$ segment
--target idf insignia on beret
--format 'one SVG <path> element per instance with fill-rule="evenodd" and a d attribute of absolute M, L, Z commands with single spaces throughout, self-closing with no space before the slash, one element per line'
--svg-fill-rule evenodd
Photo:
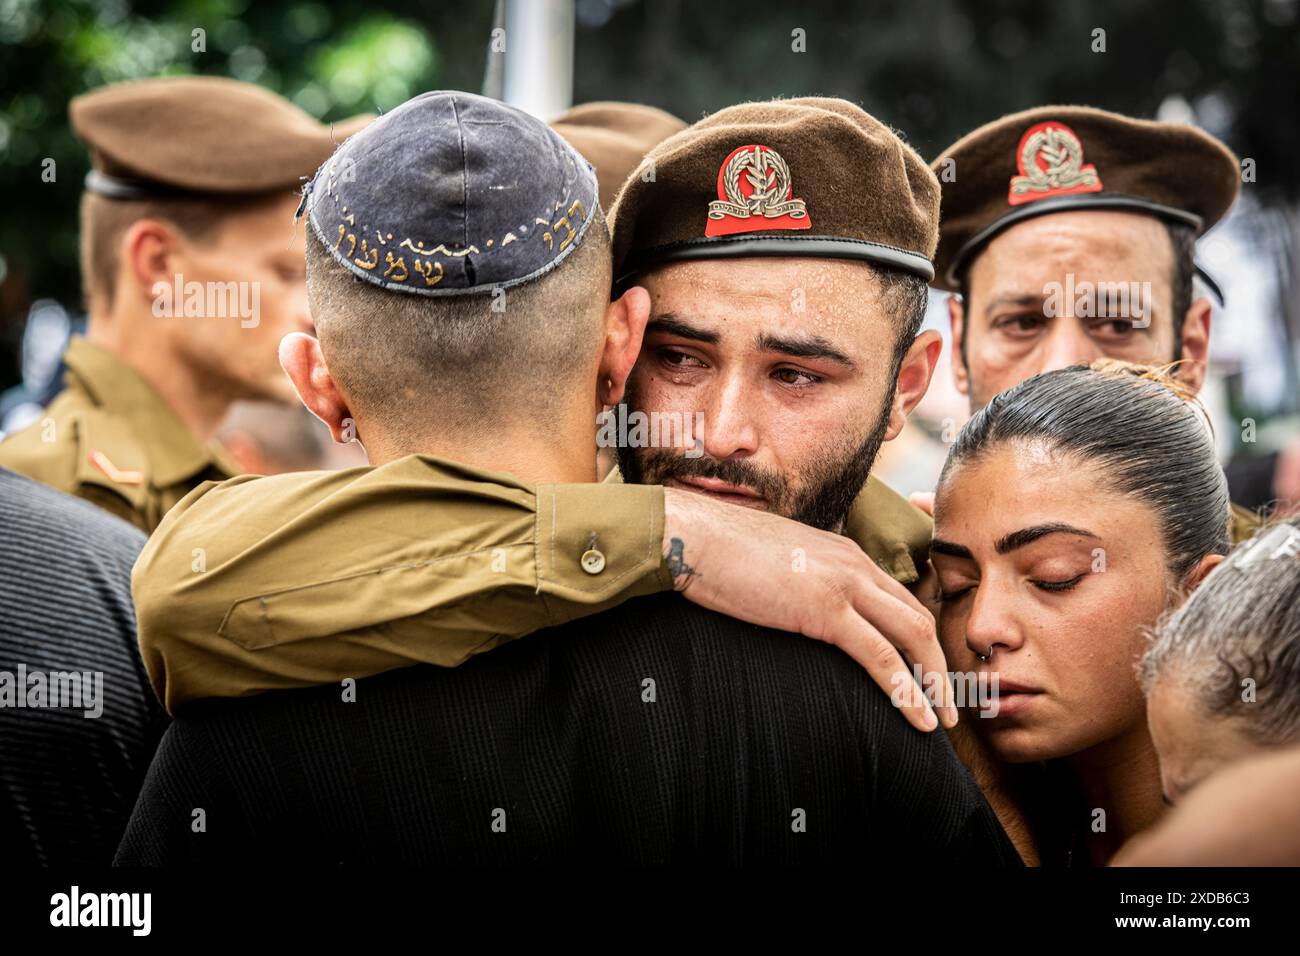
<path fill-rule="evenodd" d="M 531 115 L 492 99 L 461 92 L 434 91 L 417 96 L 382 117 L 338 148 L 305 189 L 300 214 L 305 210 L 313 232 L 334 259 L 360 279 L 390 290 L 428 296 L 486 293 L 532 281 L 554 268 L 581 243 L 598 205 L 596 177 L 590 165 L 556 133 Z"/>
<path fill-rule="evenodd" d="M 743 104 L 723 109 L 659 144 L 630 176 L 611 212 L 615 282 L 624 285 L 640 272 L 675 261 L 745 257 L 822 257 L 863 261 L 894 267 L 928 279 L 934 275 L 931 260 L 938 239 L 939 185 L 931 169 L 895 132 L 847 100 L 812 97 Z"/>
<path fill-rule="evenodd" d="M 1094 108 L 1073 106 L 1047 106 L 1007 116 L 975 130 L 944 151 L 931 165 L 943 182 L 943 220 L 936 260 L 937 285 L 954 291 L 960 286 L 960 273 L 985 244 L 1002 231 L 1030 217 L 1071 210 L 1108 209 L 1134 211 L 1185 224 L 1202 233 L 1224 216 L 1238 192 L 1240 182 L 1238 160 L 1222 142 L 1190 125 L 1140 120 Z"/>
<path fill-rule="evenodd" d="M 1094 165 L 1083 163 L 1082 146 L 1077 135 L 1063 123 L 1048 121 L 1028 127 L 1017 150 L 1017 174 L 1011 178 L 1008 194 L 1008 205 L 1019 205 L 1049 197 L 1101 192 L 1103 185 Z"/>
<path fill-rule="evenodd" d="M 718 199 L 709 203 L 705 235 L 709 237 L 764 230 L 789 229 L 810 229 L 812 225 L 804 200 L 794 197 L 789 167 L 775 150 L 761 144 L 750 144 L 736 149 L 724 161 L 718 173 Z"/>

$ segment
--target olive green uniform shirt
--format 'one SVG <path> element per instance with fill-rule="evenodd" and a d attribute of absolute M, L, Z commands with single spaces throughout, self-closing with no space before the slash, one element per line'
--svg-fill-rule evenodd
<path fill-rule="evenodd" d="M 231 478 L 236 471 L 217 450 L 200 442 L 140 374 L 111 353 L 77 336 L 65 350 L 66 386 L 36 422 L 0 441 L 0 465 L 57 489 L 89 501 L 148 533 L 155 529 L 168 510 L 202 482 Z"/>
<path fill-rule="evenodd" d="M 339 682 L 417 663 L 453 666 L 513 638 L 612 607 L 632 597 L 673 588 L 663 557 L 663 488 L 614 482 L 531 486 L 502 474 L 417 454 L 377 467 L 242 478 L 201 486 L 174 508 L 148 542 L 132 574 L 142 652 L 154 688 L 170 712 L 190 700 Z M 916 581 L 928 547 L 932 525 L 926 515 L 873 478 L 855 504 L 846 531 L 889 573 L 906 584 Z"/>

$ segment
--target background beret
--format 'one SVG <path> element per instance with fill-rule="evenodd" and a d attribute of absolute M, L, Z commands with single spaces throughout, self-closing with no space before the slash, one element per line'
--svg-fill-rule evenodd
<path fill-rule="evenodd" d="M 611 213 L 616 283 L 659 263 L 686 259 L 752 256 L 810 256 L 857 259 L 889 264 L 929 278 L 938 233 L 939 187 L 932 170 L 892 130 L 846 100 L 827 98 L 799 98 L 737 105 L 719 111 L 657 145 L 629 178 Z"/>
<path fill-rule="evenodd" d="M 598 202 L 596 179 L 590 165 L 556 133 L 531 115 L 492 99 L 461 92 L 434 91 L 410 99 L 347 140 L 318 171 L 304 193 L 304 205 L 314 233 L 337 261 L 361 279 L 387 289 L 431 296 L 484 293 L 534 280 L 553 268 L 581 243 Z"/>
<path fill-rule="evenodd" d="M 87 181 L 88 189 L 116 198 L 135 198 L 179 192 L 253 193 L 279 188 L 298 189 L 347 134 L 362 126 L 370 117 L 353 117 L 331 129 L 280 96 L 255 85 L 224 78 L 191 76 L 148 79 L 115 84 L 78 96 L 70 102 L 69 113 L 73 131 L 90 148 L 95 171 Z"/>
<path fill-rule="evenodd" d="M 619 189 L 651 148 L 687 126 L 683 121 L 662 110 L 638 104 L 607 101 L 599 101 L 576 106 L 552 121 L 550 125 L 594 167 L 598 181 L 602 208 L 610 209 Z"/>
<path fill-rule="evenodd" d="M 959 285 L 959 273 L 983 244 L 1004 229 L 1029 217 L 1071 209 L 1128 209 L 1187 223 L 1201 233 L 1220 219 L 1230 207 L 1239 189 L 1240 167 L 1234 154 L 1221 142 L 1194 126 L 1140 120 L 1090 107 L 1046 106 L 1003 117 L 972 132 L 944 151 L 932 164 L 943 188 L 943 218 L 936 264 L 938 286 L 955 291 Z"/>

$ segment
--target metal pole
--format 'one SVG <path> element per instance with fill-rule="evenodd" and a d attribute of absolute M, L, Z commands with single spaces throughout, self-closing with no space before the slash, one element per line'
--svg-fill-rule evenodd
<path fill-rule="evenodd" d="M 505 0 L 505 38 L 504 101 L 525 110 L 542 119 L 548 121 L 571 106 L 573 84 L 574 0 Z"/>
<path fill-rule="evenodd" d="M 495 44 L 498 29 L 503 30 L 505 22 L 504 13 L 505 0 L 496 0 L 490 36 L 486 46 L 486 58 L 482 91 L 482 95 L 499 100 L 504 100 L 504 71 L 505 53 L 496 51 Z"/>

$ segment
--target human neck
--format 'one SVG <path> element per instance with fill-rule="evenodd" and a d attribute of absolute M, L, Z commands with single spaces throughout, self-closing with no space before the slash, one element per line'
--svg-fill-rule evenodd
<path fill-rule="evenodd" d="M 204 443 L 211 440 L 234 399 L 227 391 L 193 374 L 191 368 L 169 348 L 167 339 L 139 333 L 146 321 L 126 314 L 97 314 L 93 308 L 86 333 L 87 340 L 111 353 L 133 369 L 158 395 L 197 440 Z"/>
<path fill-rule="evenodd" d="M 358 427 L 371 465 L 378 466 L 414 454 L 423 454 L 446 459 L 486 470 L 505 472 L 526 483 L 583 483 L 595 481 L 597 476 L 594 426 L 579 419 L 569 427 L 542 428 L 534 425 L 478 430 L 437 428 L 430 434 L 413 437 L 406 430 L 367 432 L 359 420 Z"/>
<path fill-rule="evenodd" d="M 1090 810 L 1088 848 L 1094 865 L 1105 865 L 1127 840 L 1157 823 L 1167 810 L 1162 797 L 1158 757 L 1145 722 L 1142 721 L 1130 731 L 1067 758 L 1065 762 L 1075 777 Z M 1105 809 L 1105 831 L 1098 832 L 1092 830 L 1091 808 Z"/>

